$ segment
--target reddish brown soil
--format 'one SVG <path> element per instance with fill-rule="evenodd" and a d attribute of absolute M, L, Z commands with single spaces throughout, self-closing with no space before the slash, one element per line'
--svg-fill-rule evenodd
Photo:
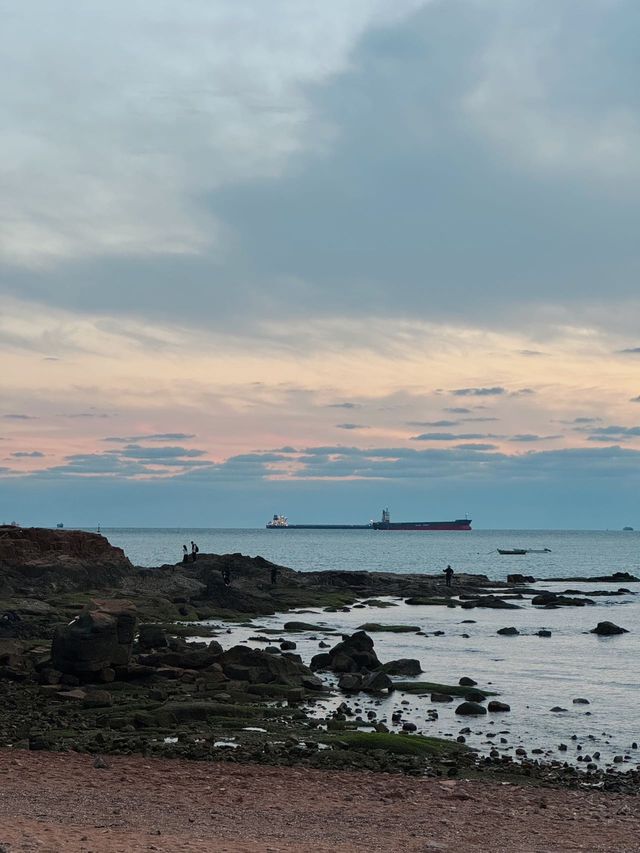
<path fill-rule="evenodd" d="M 420 780 L 388 775 L 150 759 L 138 756 L 108 758 L 109 769 L 96 769 L 93 758 L 87 755 L 0 750 L 0 851 L 50 853 L 169 851 L 231 853 L 289 853 L 295 851 L 342 853 L 349 851 L 490 851 L 494 853 L 550 853 L 556 851 L 631 853 L 640 850 L 640 798 L 596 792 L 530 788 L 495 783 Z"/>

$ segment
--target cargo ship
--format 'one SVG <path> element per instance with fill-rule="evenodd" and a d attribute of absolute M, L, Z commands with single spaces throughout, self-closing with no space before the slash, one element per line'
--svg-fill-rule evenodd
<path fill-rule="evenodd" d="M 363 525 L 341 524 L 289 524 L 287 516 L 274 514 L 273 519 L 266 524 L 267 529 L 275 530 L 298 529 L 327 529 L 331 530 L 340 529 L 354 529 L 424 531 L 466 531 L 471 530 L 471 519 L 466 518 L 447 521 L 391 522 L 389 509 L 385 508 L 382 512 L 381 521 L 376 522 L 372 521 Z"/>
<path fill-rule="evenodd" d="M 389 509 L 387 508 L 382 511 L 382 517 L 381 521 L 371 523 L 374 530 L 393 530 L 416 531 L 467 531 L 471 530 L 471 519 L 466 518 L 449 521 L 428 521 L 406 522 L 391 522 Z"/>

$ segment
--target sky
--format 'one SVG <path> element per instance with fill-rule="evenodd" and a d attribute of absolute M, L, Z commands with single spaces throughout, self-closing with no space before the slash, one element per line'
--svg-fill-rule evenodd
<path fill-rule="evenodd" d="M 275 0 L 110 0 L 0 0 L 0 522 L 121 526 L 260 526 L 277 511 L 293 521 L 366 523 L 388 505 L 394 520 L 442 520 L 469 514 L 476 528 L 613 528 L 640 524 L 640 58 L 640 4 L 635 0 Z"/>

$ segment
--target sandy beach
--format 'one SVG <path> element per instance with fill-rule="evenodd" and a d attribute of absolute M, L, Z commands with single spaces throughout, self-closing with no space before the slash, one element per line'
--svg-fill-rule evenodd
<path fill-rule="evenodd" d="M 90 755 L 1 750 L 0 755 L 0 849 L 5 853 L 56 853 L 63 850 L 72 853 L 137 853 L 141 851 L 215 851 L 233 853 L 312 851 L 320 853 L 356 851 L 457 851 L 467 848 L 494 853 L 546 853 L 550 851 L 637 852 L 640 827 L 640 798 L 588 790 L 572 791 L 488 783 L 409 779 L 395 775 L 324 771 L 147 758 L 140 756 L 106 757 L 107 768 L 96 768 Z"/>

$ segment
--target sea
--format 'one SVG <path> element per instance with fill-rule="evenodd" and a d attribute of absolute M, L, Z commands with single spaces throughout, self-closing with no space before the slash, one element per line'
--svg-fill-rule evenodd
<path fill-rule="evenodd" d="M 469 676 L 512 707 L 509 713 L 470 718 L 455 715 L 456 704 L 433 704 L 429 698 L 396 691 L 386 699 L 360 697 L 350 702 L 365 712 L 372 709 L 389 721 L 394 710 L 402 710 L 404 719 L 415 723 L 423 734 L 456 739 L 462 730 L 468 743 L 485 754 L 494 749 L 513 755 L 520 746 L 533 758 L 565 760 L 580 768 L 589 756 L 598 766 L 622 770 L 640 767 L 640 705 L 640 583 L 614 582 L 595 584 L 567 583 L 553 580 L 560 577 L 602 575 L 624 570 L 640 578 L 640 531 L 478 530 L 467 532 L 430 532 L 354 530 L 164 529 L 103 528 L 101 532 L 141 567 L 181 561 L 182 545 L 195 541 L 203 553 L 260 555 L 273 562 L 302 571 L 337 569 L 439 574 L 449 563 L 456 572 L 478 573 L 500 582 L 513 572 L 535 576 L 539 589 L 630 590 L 622 595 L 594 597 L 595 606 L 539 610 L 524 599 L 519 610 L 453 609 L 442 606 L 408 606 L 400 599 L 390 599 L 391 608 L 353 608 L 348 614 L 305 610 L 302 619 L 319 626 L 319 630 L 293 636 L 305 663 L 318 652 L 321 639 L 333 644 L 337 633 L 353 632 L 364 622 L 418 626 L 427 636 L 381 632 L 373 635 L 379 659 L 418 658 L 425 673 L 414 680 L 456 685 L 460 677 Z M 243 642 L 260 647 L 253 639 L 263 627 L 279 629 L 293 616 L 260 617 L 250 628 L 219 623 L 224 647 Z M 598 622 L 609 620 L 629 631 L 609 638 L 589 633 Z M 317 706 L 319 716 L 345 698 L 340 695 Z M 497 549 L 529 549 L 523 556 L 501 556 Z M 514 626 L 520 635 L 507 637 L 496 634 L 499 628 Z M 538 637 L 539 629 L 551 630 L 551 637 Z M 436 708 L 439 718 L 431 720 L 428 712 Z"/>

